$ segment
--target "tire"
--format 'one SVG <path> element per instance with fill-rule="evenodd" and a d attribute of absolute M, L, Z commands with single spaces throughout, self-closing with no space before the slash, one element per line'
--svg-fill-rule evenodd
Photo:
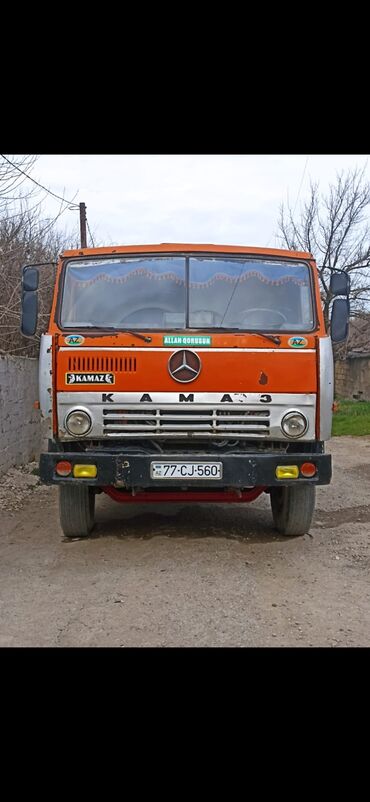
<path fill-rule="evenodd" d="M 94 525 L 95 495 L 94 491 L 90 486 L 74 485 L 61 485 L 59 489 L 59 504 L 60 522 L 63 532 L 66 537 L 87 537 L 90 533 Z"/>
<path fill-rule="evenodd" d="M 275 526 L 279 533 L 288 536 L 297 536 L 307 534 L 311 526 L 315 505 L 315 495 L 316 489 L 314 485 L 308 484 L 303 484 L 299 486 L 294 486 L 272 487 L 270 493 L 272 513 Z"/>

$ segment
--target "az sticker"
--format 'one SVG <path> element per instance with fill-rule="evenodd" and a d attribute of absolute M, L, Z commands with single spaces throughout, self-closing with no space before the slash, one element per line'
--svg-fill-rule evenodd
<path fill-rule="evenodd" d="M 303 348 L 307 346 L 308 344 L 308 340 L 304 337 L 293 337 L 289 338 L 288 343 L 292 348 Z"/>
<path fill-rule="evenodd" d="M 70 346 L 79 346 L 83 344 L 85 340 L 85 338 L 81 335 L 69 335 L 65 337 L 65 343 Z"/>
<path fill-rule="evenodd" d="M 114 374 L 110 373 L 97 372 L 92 373 L 84 372 L 82 373 L 66 373 L 65 380 L 67 385 L 78 384 L 107 384 L 111 385 L 115 383 L 115 378 Z"/>

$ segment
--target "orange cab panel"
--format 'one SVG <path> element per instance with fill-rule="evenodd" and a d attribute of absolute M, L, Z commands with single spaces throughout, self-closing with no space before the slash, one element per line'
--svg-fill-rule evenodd
<path fill-rule="evenodd" d="M 126 349 L 116 348 L 101 350 L 97 347 L 92 349 L 59 349 L 57 357 L 57 391 L 77 392 L 111 388 L 118 392 L 152 391 L 163 392 L 176 392 L 182 389 L 200 392 L 263 392 L 286 393 L 313 393 L 317 391 L 316 354 L 314 350 L 277 349 L 268 348 L 248 349 L 237 348 L 228 350 L 193 348 L 201 360 L 201 370 L 196 380 L 184 383 L 177 381 L 171 377 L 168 367 L 170 357 L 177 349 L 130 348 Z"/>

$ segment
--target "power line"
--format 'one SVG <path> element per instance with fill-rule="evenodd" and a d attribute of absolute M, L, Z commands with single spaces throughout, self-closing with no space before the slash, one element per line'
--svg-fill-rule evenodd
<path fill-rule="evenodd" d="M 15 169 L 35 184 L 54 197 L 66 203 L 70 204 L 74 208 L 78 208 L 78 204 L 75 204 L 74 201 L 70 201 L 54 193 L 38 182 L 30 176 L 20 168 L 9 160 L 4 154 L 0 154 L 1 157 L 7 162 Z"/>
<path fill-rule="evenodd" d="M 89 232 L 90 238 L 92 242 L 93 247 L 95 247 L 94 239 L 93 239 L 90 229 L 89 224 L 86 216 L 86 220 L 87 226 Z"/>
<path fill-rule="evenodd" d="M 304 178 L 308 162 L 309 158 L 309 156 L 307 156 L 303 172 L 302 177 L 299 188 L 292 216 L 294 217 L 294 215 L 298 201 Z"/>
<path fill-rule="evenodd" d="M 267 248 L 269 245 L 274 236 L 275 236 L 275 249 L 276 247 L 276 237 L 277 235 L 273 233 L 270 237 L 265 247 Z"/>
<path fill-rule="evenodd" d="M 310 157 L 308 156 L 307 156 L 302 176 L 295 203 L 293 212 L 292 217 L 294 217 L 294 215 L 299 198 L 303 182 L 307 167 L 308 162 Z M 274 234 L 273 233 L 270 237 L 266 247 L 268 247 L 270 243 L 274 236 Z M 277 235 L 275 233 L 275 248 L 276 246 L 276 237 Z M 289 200 L 287 202 L 289 205 Z"/>

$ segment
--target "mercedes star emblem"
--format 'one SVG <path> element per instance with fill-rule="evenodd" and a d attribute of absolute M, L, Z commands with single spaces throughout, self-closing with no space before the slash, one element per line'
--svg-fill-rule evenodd
<path fill-rule="evenodd" d="M 187 383 L 195 380 L 199 376 L 201 369 L 201 361 L 198 355 L 194 351 L 182 349 L 172 354 L 169 360 L 168 367 L 169 372 L 172 378 L 177 381 L 183 383 Z"/>

